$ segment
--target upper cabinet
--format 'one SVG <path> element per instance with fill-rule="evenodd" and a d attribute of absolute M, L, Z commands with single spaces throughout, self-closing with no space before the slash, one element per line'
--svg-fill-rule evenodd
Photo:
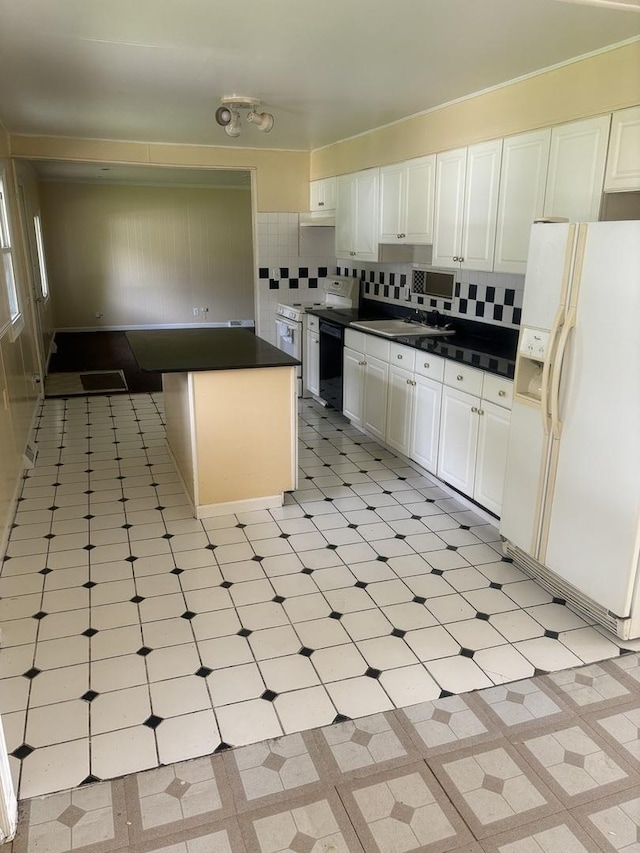
<path fill-rule="evenodd" d="M 379 243 L 407 244 L 431 244 L 433 240 L 434 186 L 436 159 L 435 154 L 380 169 L 380 230 Z"/>
<path fill-rule="evenodd" d="M 602 193 L 610 123 L 610 115 L 552 127 L 550 154 L 545 194 L 544 217 L 564 217 L 575 222 L 598 221 Z"/>
<path fill-rule="evenodd" d="M 494 270 L 498 272 L 524 274 L 526 270 L 526 265 L 532 222 L 543 215 L 545 188 L 551 137 L 551 129 L 539 131 L 506 138 L 503 143 L 494 262 Z"/>
<path fill-rule="evenodd" d="M 336 177 L 331 177 L 310 182 L 310 210 L 313 211 L 325 212 L 334 211 L 336 207 Z"/>
<path fill-rule="evenodd" d="M 355 260 L 378 261 L 379 169 L 376 168 L 341 176 L 337 180 L 336 209 L 336 255 L 340 258 Z"/>
<path fill-rule="evenodd" d="M 621 110 L 613 113 L 604 187 L 605 191 L 616 192 L 640 190 L 640 107 L 634 107 L 629 109 Z"/>
<path fill-rule="evenodd" d="M 432 259 L 434 266 L 461 268 L 490 271 L 493 267 L 494 246 L 496 226 L 502 139 L 447 152 L 437 156 L 435 199 L 435 221 Z"/>

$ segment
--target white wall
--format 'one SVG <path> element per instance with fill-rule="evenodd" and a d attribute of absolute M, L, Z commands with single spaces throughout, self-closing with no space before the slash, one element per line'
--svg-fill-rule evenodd
<path fill-rule="evenodd" d="M 58 328 L 125 327 L 226 321 L 232 319 L 254 319 L 254 279 L 250 191 L 237 189 L 197 188 L 85 184 L 77 183 L 43 183 L 40 187 L 46 248 L 53 305 L 54 325 Z M 194 307 L 210 309 L 207 315 L 193 316 Z"/>

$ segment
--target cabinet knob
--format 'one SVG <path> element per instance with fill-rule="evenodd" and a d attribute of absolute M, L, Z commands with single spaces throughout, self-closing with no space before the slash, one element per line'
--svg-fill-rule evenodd
<path fill-rule="evenodd" d="M 473 406 L 471 409 L 472 413 L 479 413 L 479 411 L 477 407 Z"/>
<path fill-rule="evenodd" d="M 315 339 L 314 342 L 314 344 L 319 345 L 319 339 Z"/>
<path fill-rule="evenodd" d="M 424 362 L 424 368 L 428 368 L 427 369 L 430 367 L 430 363 L 428 362 Z"/>
<path fill-rule="evenodd" d="M 462 374 L 458 374 L 456 378 L 458 382 L 459 381 L 462 381 L 464 377 L 463 376 Z"/>
<path fill-rule="evenodd" d="M 398 233 L 396 236 L 398 240 L 399 239 L 401 238 L 401 234 Z"/>
<path fill-rule="evenodd" d="M 409 379 L 407 379 L 406 382 L 407 385 L 411 385 L 412 383 L 413 382 Z"/>
<path fill-rule="evenodd" d="M 485 414 L 484 410 L 480 409 L 478 409 L 478 414 L 482 416 L 483 415 Z"/>
<path fill-rule="evenodd" d="M 414 380 L 408 379 L 407 378 L 406 383 L 411 386 L 417 385 L 416 384 L 416 382 Z"/>
<path fill-rule="evenodd" d="M 366 365 L 366 361 L 360 361 L 357 363 L 361 366 L 365 366 Z"/>
<path fill-rule="evenodd" d="M 460 259 L 456 256 L 453 256 L 452 260 L 455 262 L 458 262 L 459 260 Z"/>
<path fill-rule="evenodd" d="M 500 397 L 504 397 L 506 396 L 506 392 L 503 390 L 499 390 L 498 392 L 498 396 Z"/>
<path fill-rule="evenodd" d="M 398 236 L 401 238 L 405 238 L 406 236 L 406 234 L 404 233 L 402 233 Z"/>
<path fill-rule="evenodd" d="M 460 257 L 459 256 L 458 261 L 462 263 L 465 260 L 464 257 Z"/>
<path fill-rule="evenodd" d="M 401 360 L 403 358 L 402 354 L 397 354 L 397 358 Z"/>
<path fill-rule="evenodd" d="M 356 254 L 356 252 L 355 251 L 351 251 L 349 252 L 350 256 L 355 256 Z"/>
<path fill-rule="evenodd" d="M 320 201 L 319 203 L 318 201 L 318 206 L 324 206 L 324 202 Z"/>

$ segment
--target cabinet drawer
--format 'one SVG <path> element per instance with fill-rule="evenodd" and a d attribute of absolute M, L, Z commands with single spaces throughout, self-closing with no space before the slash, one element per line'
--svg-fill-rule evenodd
<path fill-rule="evenodd" d="M 309 331 L 318 332 L 319 330 L 319 317 L 314 315 L 307 315 L 307 327 Z"/>
<path fill-rule="evenodd" d="M 445 365 L 444 374 L 444 383 L 450 386 L 479 397 L 481 396 L 483 380 L 483 374 L 481 371 L 468 367 L 457 362 L 447 361 Z"/>
<path fill-rule="evenodd" d="M 513 383 L 509 380 L 490 374 L 484 374 L 483 385 L 482 398 L 499 406 L 510 409 L 512 407 Z"/>
<path fill-rule="evenodd" d="M 415 349 L 396 343 L 390 343 L 390 364 L 401 368 L 405 370 L 413 372 L 415 367 L 416 353 Z"/>
<path fill-rule="evenodd" d="M 344 341 L 345 346 L 363 353 L 365 348 L 365 335 L 361 332 L 347 328 L 346 327 Z"/>
<path fill-rule="evenodd" d="M 415 356 L 415 372 L 421 375 L 432 379 L 439 382 L 443 382 L 444 372 L 445 360 L 437 356 L 417 350 Z"/>
<path fill-rule="evenodd" d="M 364 350 L 365 354 L 379 359 L 386 362 L 389 362 L 390 341 L 371 335 L 364 334 Z"/>

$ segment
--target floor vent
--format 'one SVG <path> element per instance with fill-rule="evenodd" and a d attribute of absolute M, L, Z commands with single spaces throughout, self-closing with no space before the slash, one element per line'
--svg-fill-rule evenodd
<path fill-rule="evenodd" d="M 565 600 L 569 606 L 590 621 L 594 621 L 606 628 L 614 634 L 619 635 L 621 620 L 578 590 L 574 586 L 563 580 L 537 561 L 511 543 L 506 542 L 504 546 L 506 554 L 513 559 L 515 563 L 541 584 L 550 593 Z"/>

